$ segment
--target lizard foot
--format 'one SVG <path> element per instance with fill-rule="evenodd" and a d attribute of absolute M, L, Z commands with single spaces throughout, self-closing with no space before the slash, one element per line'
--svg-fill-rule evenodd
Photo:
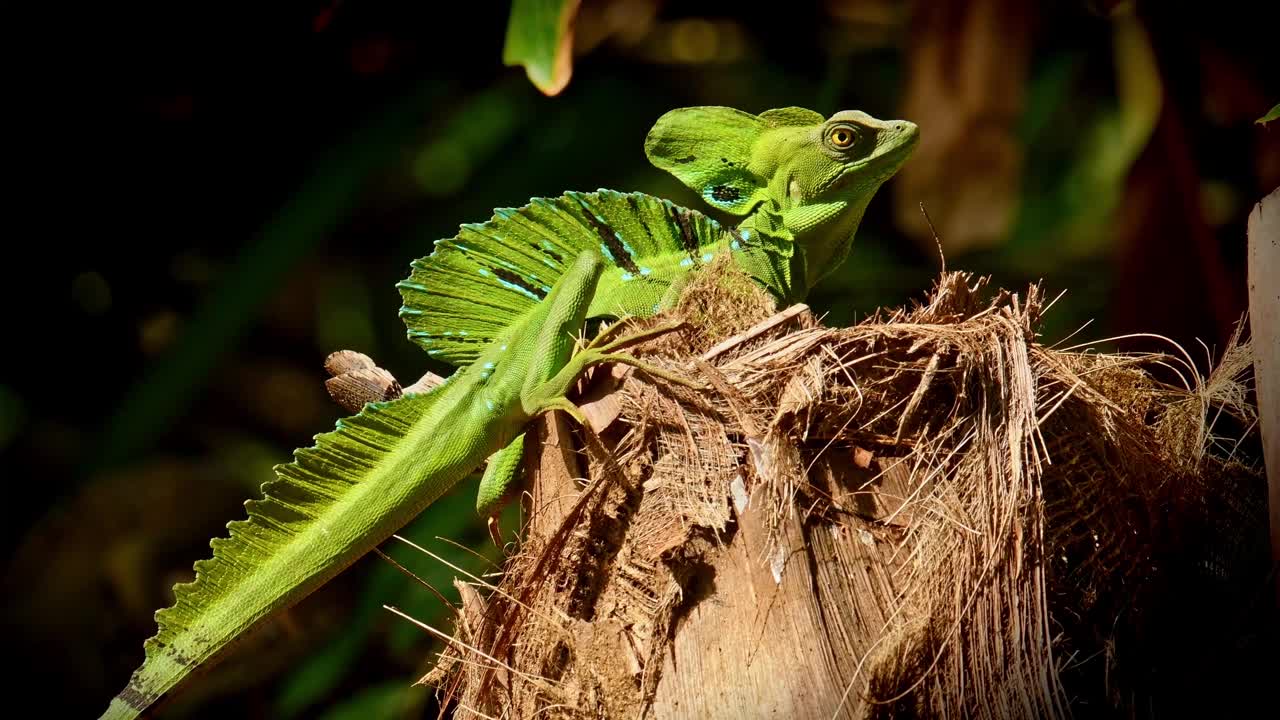
<path fill-rule="evenodd" d="M 699 385 L 693 381 L 651 363 L 645 362 L 627 353 L 607 352 L 589 349 L 584 351 L 579 355 L 584 355 L 582 367 L 587 367 L 591 365 L 612 362 L 631 366 L 651 377 L 658 378 L 670 383 L 693 389 L 699 389 Z"/>
<path fill-rule="evenodd" d="M 647 329 L 619 336 L 620 331 L 626 328 L 632 323 L 628 320 L 621 320 L 608 328 L 587 344 L 586 349 L 594 349 L 606 353 L 615 351 L 624 347 L 644 342 L 681 329 L 688 325 L 685 321 L 673 321 L 659 324 Z"/>
<path fill-rule="evenodd" d="M 633 366 L 648 376 L 693 389 L 700 388 L 693 381 L 653 364 L 642 361 L 629 353 L 617 352 L 618 348 L 638 343 L 673 331 L 682 327 L 684 323 L 668 323 L 603 342 L 597 339 L 573 355 L 557 373 L 524 399 L 524 405 L 532 416 L 549 408 L 562 409 L 574 414 L 563 405 L 566 396 L 583 372 L 592 365 L 612 362 Z M 574 419 L 582 419 L 579 412 Z M 613 335 L 606 330 L 605 335 Z"/>
<path fill-rule="evenodd" d="M 689 380 L 657 366 L 640 360 L 629 353 L 617 352 L 623 348 L 638 344 L 679 330 L 687 326 L 686 321 L 673 321 L 659 324 L 643 330 L 619 336 L 617 329 L 628 324 L 624 321 L 609 328 L 594 339 L 575 358 L 583 369 L 591 365 L 609 362 L 624 364 L 634 367 L 648 375 L 674 384 L 697 389 L 697 385 Z"/>

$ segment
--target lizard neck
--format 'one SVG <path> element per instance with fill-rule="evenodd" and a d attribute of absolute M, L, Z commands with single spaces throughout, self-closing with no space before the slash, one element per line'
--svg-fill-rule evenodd
<path fill-rule="evenodd" d="M 800 264 L 804 269 L 804 276 L 806 283 L 806 292 L 822 279 L 842 266 L 849 256 L 855 236 L 870 200 L 870 195 L 849 200 L 841 212 L 829 214 L 814 224 L 801 224 L 801 229 L 792 230 Z"/>
<path fill-rule="evenodd" d="M 790 209 L 782 209 L 773 204 L 763 204 L 737 227 L 736 232 L 747 249 L 742 262 L 749 272 L 763 282 L 785 302 L 802 302 L 812 287 L 824 277 L 840 267 L 849 255 L 855 235 L 870 199 L 870 195 L 841 202 L 838 206 L 802 206 Z"/>
<path fill-rule="evenodd" d="M 758 213 L 754 213 L 728 233 L 735 259 L 744 270 L 768 289 L 778 300 L 782 306 L 803 300 L 806 290 L 803 281 L 803 267 L 797 276 L 795 265 L 795 242 L 776 223 Z M 795 285 L 797 278 L 801 280 L 800 286 Z"/>

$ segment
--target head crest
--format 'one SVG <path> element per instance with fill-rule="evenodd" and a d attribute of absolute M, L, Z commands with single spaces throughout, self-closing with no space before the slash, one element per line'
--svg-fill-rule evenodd
<path fill-rule="evenodd" d="M 768 119 L 726 107 L 703 106 L 677 109 L 664 114 L 649 132 L 645 145 L 646 155 L 655 166 L 670 173 L 701 196 L 711 206 L 738 216 L 747 216 L 761 199 L 765 183 L 749 170 L 752 147 L 764 131 L 774 126 Z"/>

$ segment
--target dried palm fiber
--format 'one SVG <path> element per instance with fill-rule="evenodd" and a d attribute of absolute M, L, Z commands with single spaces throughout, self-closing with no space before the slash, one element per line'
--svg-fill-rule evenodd
<path fill-rule="evenodd" d="M 1173 663 L 1222 644 L 1212 633 L 1170 655 L 1164 636 L 1184 609 L 1167 598 L 1191 598 L 1207 567 L 1224 584 L 1212 597 L 1234 599 L 1266 573 L 1260 469 L 1235 459 L 1212 430 L 1213 412 L 1237 418 L 1243 438 L 1252 412 L 1239 373 L 1247 365 L 1248 345 L 1235 344 L 1216 374 L 1185 389 L 1159 383 L 1143 368 L 1170 358 L 1056 350 L 1037 342 L 1042 291 L 986 293 L 985 280 L 945 272 L 924 304 L 875 316 L 849 329 L 825 328 L 801 307 L 771 319 L 771 302 L 731 268 L 718 267 L 696 279 L 675 311 L 691 327 L 637 349 L 650 360 L 701 382 L 701 391 L 653 383 L 639 373 L 616 373 L 590 387 L 582 401 L 599 436 L 548 420 L 527 457 L 534 472 L 527 537 L 487 601 L 468 588 L 454 639 L 429 677 L 461 717 L 783 717 L 806 718 L 977 717 L 1159 716 L 1170 704 L 1158 653 Z M 1198 532 L 1194 549 L 1178 534 Z"/>

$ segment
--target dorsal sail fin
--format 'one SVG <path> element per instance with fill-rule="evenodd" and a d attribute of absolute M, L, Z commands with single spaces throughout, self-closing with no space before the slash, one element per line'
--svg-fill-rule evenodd
<path fill-rule="evenodd" d="M 486 344 L 498 339 L 517 319 L 530 311 L 545 295 L 583 249 L 599 250 L 609 267 L 599 282 L 592 315 L 650 312 L 673 278 L 693 265 L 708 262 L 716 250 L 728 248 L 731 238 L 710 217 L 643 193 L 622 193 L 604 189 L 591 193 L 568 192 L 557 198 L 538 198 L 519 208 L 498 209 L 488 223 L 464 225 L 455 237 L 438 241 L 432 254 L 413 262 L 411 276 L 397 285 L 404 301 L 400 313 L 411 339 L 436 358 L 461 367 L 472 362 Z"/>

